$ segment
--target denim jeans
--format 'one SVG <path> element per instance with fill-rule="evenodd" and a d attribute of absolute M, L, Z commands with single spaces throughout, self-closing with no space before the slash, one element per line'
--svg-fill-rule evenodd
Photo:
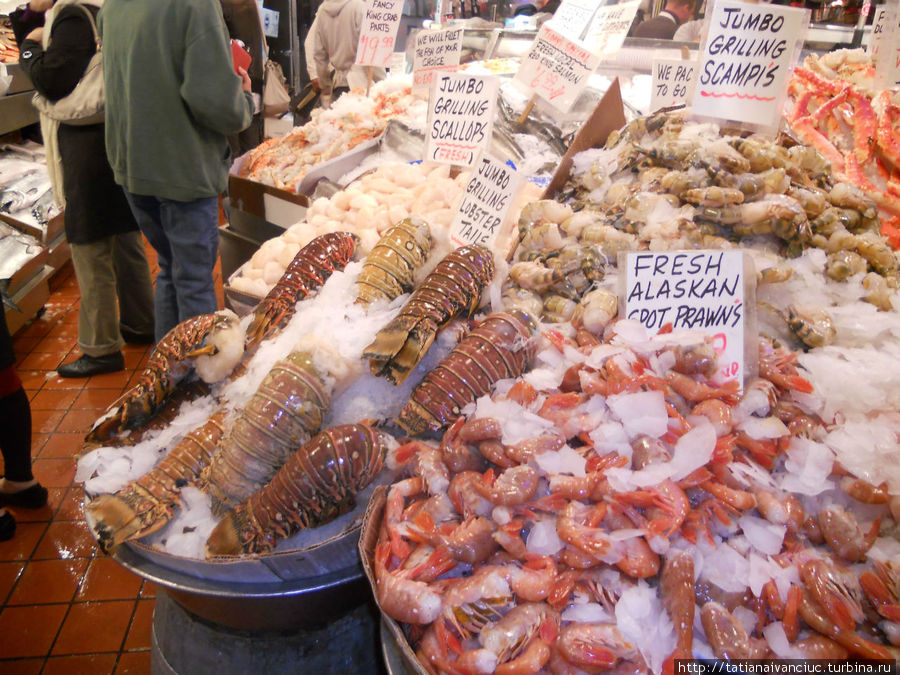
<path fill-rule="evenodd" d="M 141 230 L 158 254 L 159 272 L 156 279 L 155 298 L 155 336 L 158 341 L 178 323 L 199 314 L 215 312 L 218 308 L 213 277 L 218 251 L 218 204 L 216 196 L 184 202 L 157 197 L 131 194 L 126 190 L 126 196 Z"/>

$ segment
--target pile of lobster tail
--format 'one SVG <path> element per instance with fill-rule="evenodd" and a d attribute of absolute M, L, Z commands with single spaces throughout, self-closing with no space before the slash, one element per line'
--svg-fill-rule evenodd
<path fill-rule="evenodd" d="M 254 493 L 225 515 L 207 539 L 207 557 L 265 553 L 272 550 L 278 542 L 303 529 L 324 524 L 353 508 L 356 494 L 368 485 L 381 470 L 390 437 L 362 423 L 333 427 L 318 434 L 296 451 L 277 473 L 270 483 Z"/>
<path fill-rule="evenodd" d="M 296 449 L 318 431 L 324 415 L 330 404 L 331 387 L 324 382 L 325 374 L 320 371 L 310 353 L 295 351 L 275 365 L 265 377 L 256 392 L 244 408 L 203 473 L 200 487 L 212 497 L 214 513 L 221 513 L 240 502 L 268 482 Z"/>
<path fill-rule="evenodd" d="M 242 335 L 235 343 L 235 337 L 239 331 L 238 318 L 233 312 L 226 311 L 195 316 L 178 324 L 158 342 L 153 350 L 137 384 L 115 401 L 95 423 L 85 438 L 85 443 L 102 443 L 124 433 L 144 427 L 163 407 L 177 385 L 195 366 L 194 358 L 214 357 L 221 351 L 226 358 L 213 376 L 205 376 L 204 381 L 213 382 L 228 374 L 243 356 Z"/>
<path fill-rule="evenodd" d="M 534 354 L 534 343 L 531 338 L 535 327 L 534 320 L 523 310 L 491 314 L 465 335 L 459 343 L 435 369 L 429 372 L 413 391 L 409 401 L 398 415 L 397 424 L 413 436 L 427 430 L 435 431 L 449 424 L 460 415 L 463 407 L 490 392 L 492 385 L 502 379 L 519 377 L 526 370 Z"/>
<path fill-rule="evenodd" d="M 151 471 L 114 494 L 99 495 L 85 507 L 86 517 L 95 534 L 101 549 L 107 552 L 126 541 L 143 537 L 159 530 L 169 522 L 179 501 L 181 490 L 184 486 L 197 480 L 201 472 L 209 463 L 219 441 L 226 433 L 226 415 L 224 411 L 218 411 L 207 422 L 185 436 Z"/>
<path fill-rule="evenodd" d="M 285 326 L 293 314 L 297 303 L 323 285 L 333 272 L 343 269 L 350 262 L 355 252 L 359 237 L 349 232 L 334 232 L 318 236 L 300 250 L 286 269 L 280 280 L 254 310 L 252 319 L 247 331 L 246 343 L 249 350 Z"/>
<path fill-rule="evenodd" d="M 384 233 L 370 253 L 365 259 L 357 281 L 358 291 L 357 303 L 368 304 L 380 299 L 391 300 L 412 290 L 415 271 L 425 263 L 432 246 L 432 239 L 429 227 L 425 220 L 414 215 L 399 222 Z"/>
<path fill-rule="evenodd" d="M 374 340 L 363 352 L 363 357 L 369 359 L 371 374 L 382 376 L 394 384 L 402 383 L 428 351 L 439 329 L 461 314 L 471 315 L 478 306 L 483 288 L 494 276 L 494 264 L 492 252 L 481 245 L 460 247 L 446 256 L 411 295 L 398 316 L 377 334 Z"/>

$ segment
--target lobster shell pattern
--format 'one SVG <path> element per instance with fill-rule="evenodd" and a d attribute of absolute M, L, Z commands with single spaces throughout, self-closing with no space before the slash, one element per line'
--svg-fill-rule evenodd
<path fill-rule="evenodd" d="M 334 519 L 353 508 L 356 494 L 368 485 L 381 470 L 387 445 L 387 435 L 364 424 L 350 424 L 330 428 L 318 434 L 296 451 L 277 473 L 270 483 L 239 504 L 216 525 L 207 542 L 207 557 L 244 554 L 264 553 L 272 550 L 280 540 L 288 537 L 305 528 L 318 526 Z"/>
<path fill-rule="evenodd" d="M 358 295 L 357 303 L 368 304 L 380 299 L 391 300 L 412 290 L 415 271 L 425 263 L 432 245 L 432 239 L 428 224 L 420 217 L 414 215 L 399 222 L 387 230 L 365 259 L 357 281 Z"/>
<path fill-rule="evenodd" d="M 478 307 L 483 287 L 493 278 L 494 264 L 492 252 L 481 245 L 459 247 L 446 256 L 411 295 L 399 314 L 375 336 L 374 341 L 363 351 L 363 357 L 369 358 L 371 374 L 383 376 L 394 384 L 401 384 L 429 350 L 438 329 L 465 311 L 468 316 Z"/>
<path fill-rule="evenodd" d="M 460 415 L 464 406 L 489 393 L 494 383 L 502 379 L 519 377 L 530 364 L 535 348 L 532 338 L 535 324 L 529 314 L 516 310 L 491 314 L 464 336 L 454 349 L 413 390 L 410 399 L 401 411 L 395 422 L 413 436 L 428 430 L 435 431 L 449 424 Z"/>
<path fill-rule="evenodd" d="M 318 236 L 299 251 L 286 269 L 280 280 L 254 310 L 253 317 L 247 331 L 246 344 L 248 350 L 283 327 L 293 315 L 297 303 L 323 285 L 333 272 L 343 269 L 350 261 L 355 251 L 358 240 L 356 235 L 346 232 L 334 232 Z"/>
<path fill-rule="evenodd" d="M 150 471 L 115 494 L 99 496 L 86 506 L 99 546 L 106 552 L 127 540 L 140 538 L 161 529 L 173 516 L 183 487 L 197 480 L 203 470 L 209 463 L 219 441 L 226 432 L 225 411 L 219 411 L 202 425 L 188 434 Z"/>
<path fill-rule="evenodd" d="M 312 355 L 306 352 L 293 352 L 286 358 L 276 363 L 266 376 L 221 443 L 201 479 L 201 486 L 212 498 L 214 512 L 220 514 L 249 496 L 268 482 L 296 449 L 318 431 L 324 414 L 330 404 L 330 390 L 314 365 Z"/>
<path fill-rule="evenodd" d="M 213 350 L 204 346 L 215 331 L 230 328 L 237 318 L 228 314 L 214 313 L 195 316 L 179 323 L 157 343 L 139 377 L 138 383 L 114 402 L 96 422 L 85 438 L 85 443 L 101 443 L 125 431 L 137 429 L 147 424 L 165 404 L 166 400 L 179 382 L 191 369 L 188 359 Z"/>

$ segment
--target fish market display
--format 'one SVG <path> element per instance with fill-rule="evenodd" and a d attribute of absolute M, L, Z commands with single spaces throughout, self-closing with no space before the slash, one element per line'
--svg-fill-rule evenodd
<path fill-rule="evenodd" d="M 311 121 L 280 138 L 269 139 L 250 152 L 241 167 L 239 176 L 284 189 L 295 190 L 308 171 L 315 165 L 344 153 L 363 142 L 374 138 L 383 132 L 388 121 L 393 118 L 400 118 L 412 128 L 422 129 L 426 113 L 426 96 L 412 91 L 409 85 L 410 77 L 389 79 L 372 85 L 369 97 L 362 90 L 354 90 L 338 98 L 328 110 L 318 108 L 313 111 Z"/>
<path fill-rule="evenodd" d="M 401 384 L 421 360 L 430 347 L 438 330 L 457 316 L 472 315 L 479 305 L 483 288 L 492 280 L 494 272 L 494 257 L 492 252 L 483 246 L 475 245 L 461 247 L 446 255 L 410 296 L 397 316 L 375 336 L 374 340 L 363 352 L 363 357 L 368 359 L 372 374 L 382 376 L 394 384 Z"/>
<path fill-rule="evenodd" d="M 419 216 L 410 216 L 387 230 L 366 258 L 357 283 L 359 290 L 357 301 L 366 304 L 380 299 L 391 300 L 412 290 L 416 270 L 424 264 L 432 247 L 432 240 L 429 225 Z"/>
<path fill-rule="evenodd" d="M 3 17 L 0 21 L 0 63 L 17 63 L 19 60 L 19 51 L 13 30 L 7 18 Z"/>
<path fill-rule="evenodd" d="M 351 508 L 357 493 L 369 484 L 381 470 L 387 449 L 393 442 L 392 436 L 363 424 L 350 424 L 328 429 L 318 434 L 300 447 L 278 471 L 272 481 L 230 510 L 214 529 L 207 542 L 208 557 L 269 552 L 282 539 L 303 528 L 313 527 L 333 519 Z"/>
<path fill-rule="evenodd" d="M 842 447 L 841 424 L 817 417 L 813 389 L 796 366 L 796 355 L 760 339 L 760 375 L 739 399 L 736 387 L 718 384 L 705 375 L 716 370 L 716 354 L 701 335 L 682 331 L 650 337 L 639 323 L 621 320 L 606 330 L 606 340 L 572 330 L 543 343 L 535 368 L 517 380 L 509 380 L 465 410 L 465 421 L 436 447 L 417 441 L 412 448 L 423 456 L 410 464 L 410 476 L 389 488 L 374 556 L 375 592 L 383 612 L 402 623 L 421 664 L 429 672 L 597 672 L 621 668 L 659 673 L 674 658 L 702 657 L 737 658 L 893 658 L 897 629 L 894 613 L 900 545 L 896 539 L 900 475 L 895 468 L 880 486 L 851 475 L 842 463 L 854 453 Z M 476 458 L 464 466 L 455 459 L 467 454 Z"/>
<path fill-rule="evenodd" d="M 787 119 L 801 140 L 816 148 L 826 158 L 835 174 L 859 188 L 875 201 L 888 220 L 886 231 L 900 245 L 900 232 L 897 228 L 900 216 L 900 184 L 897 177 L 900 166 L 900 109 L 896 91 L 874 89 L 874 70 L 870 56 L 861 49 L 841 49 L 819 56 L 811 55 L 806 58 L 803 66 L 794 70 L 789 89 L 793 108 Z"/>

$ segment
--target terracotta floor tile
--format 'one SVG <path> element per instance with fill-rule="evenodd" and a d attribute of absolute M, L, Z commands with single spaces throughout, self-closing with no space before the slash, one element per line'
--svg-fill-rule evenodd
<path fill-rule="evenodd" d="M 80 654 L 89 654 L 99 652 L 115 652 L 120 650 L 125 636 L 134 605 L 134 601 L 112 601 L 108 602 L 73 603 L 51 651 L 51 655 Z"/>
<path fill-rule="evenodd" d="M 70 410 L 64 417 L 56 429 L 61 432 L 76 432 L 84 434 L 89 430 L 99 415 L 97 410 Z M 89 383 L 88 387 L 92 386 Z"/>
<path fill-rule="evenodd" d="M 126 369 L 136 369 L 140 364 L 144 356 L 144 352 L 134 351 L 130 351 L 123 354 Z"/>
<path fill-rule="evenodd" d="M 77 325 L 78 321 L 78 310 L 77 305 L 76 307 L 70 308 L 68 312 L 60 319 L 60 323 L 72 325 L 72 324 Z"/>
<path fill-rule="evenodd" d="M 48 334 L 50 338 L 61 337 L 77 338 L 78 332 L 77 325 L 57 323 Z"/>
<path fill-rule="evenodd" d="M 39 391 L 31 402 L 31 406 L 32 410 L 68 410 L 81 392 L 77 390 L 63 389 L 48 389 Z"/>
<path fill-rule="evenodd" d="M 84 388 L 87 382 L 87 378 L 62 378 L 55 374 L 45 378 L 43 389 L 67 389 L 80 390 Z"/>
<path fill-rule="evenodd" d="M 56 321 L 48 320 L 44 318 L 38 318 L 18 332 L 15 337 L 42 337 L 48 334 L 52 328 L 56 325 Z"/>
<path fill-rule="evenodd" d="M 88 566 L 88 559 L 32 561 L 28 563 L 9 599 L 8 605 L 26 605 L 64 603 L 70 602 L 74 596 Z"/>
<path fill-rule="evenodd" d="M 25 523 L 42 522 L 46 523 L 52 519 L 54 513 L 59 506 L 66 490 L 61 488 L 48 488 L 48 504 L 38 509 L 29 509 L 11 506 L 7 507 L 13 514 L 18 524 Z"/>
<path fill-rule="evenodd" d="M 43 486 L 48 488 L 55 487 L 67 487 L 71 484 L 74 477 L 75 469 L 75 463 L 74 459 L 48 459 L 38 458 L 32 462 L 32 471 L 35 477 Z"/>
<path fill-rule="evenodd" d="M 104 410 L 120 397 L 123 388 L 102 389 L 98 388 L 88 387 L 81 391 L 71 406 L 72 409 L 87 409 Z"/>
<path fill-rule="evenodd" d="M 26 389 L 41 389 L 47 380 L 47 371 L 31 370 L 27 370 L 17 366 L 17 372 L 23 384 Z"/>
<path fill-rule="evenodd" d="M 25 566 L 25 562 L 4 562 L 0 564 L 0 607 L 4 603 L 13 587 L 20 576 Z M 0 672 L 2 672 L 2 667 L 0 667 Z"/>
<path fill-rule="evenodd" d="M 51 522 L 34 551 L 33 559 L 68 559 L 91 556 L 96 547 L 94 540 L 88 529 L 86 523 L 77 521 Z"/>
<path fill-rule="evenodd" d="M 47 659 L 41 675 L 111 675 L 116 667 L 117 654 L 112 653 L 107 654 L 92 654 L 52 657 Z"/>
<path fill-rule="evenodd" d="M 84 500 L 83 492 L 80 486 L 73 486 L 66 494 L 59 508 L 54 517 L 54 521 L 82 520 L 84 516 L 83 504 Z"/>
<path fill-rule="evenodd" d="M 131 375 L 131 371 L 127 370 L 117 372 L 104 374 L 90 377 L 88 381 L 87 386 L 92 389 L 97 388 L 117 388 L 122 389 L 127 385 Z"/>
<path fill-rule="evenodd" d="M 133 615 L 125 643 L 125 650 L 151 649 L 151 639 L 153 615 L 155 603 L 155 599 L 140 600 Z"/>
<path fill-rule="evenodd" d="M 68 459 L 72 460 L 81 448 L 85 434 L 72 432 L 56 432 L 50 436 L 37 456 L 43 459 Z"/>
<path fill-rule="evenodd" d="M 0 671 L 5 675 L 39 675 L 44 663 L 44 658 L 37 658 L 35 659 L 20 659 L 10 660 L 0 659 Z"/>
<path fill-rule="evenodd" d="M 157 585 L 153 582 L 145 579 L 141 591 L 141 598 L 151 598 L 156 597 L 157 591 Z"/>
<path fill-rule="evenodd" d="M 138 596 L 141 588 L 142 578 L 130 572 L 112 558 L 101 556 L 92 559 L 76 597 L 76 601 L 93 601 L 106 600 L 133 599 Z"/>
<path fill-rule="evenodd" d="M 23 356 L 31 352 L 38 343 L 42 341 L 42 337 L 31 337 L 21 336 L 15 338 L 13 342 L 14 353 L 18 356 Z"/>
<path fill-rule="evenodd" d="M 65 415 L 65 411 L 61 410 L 32 410 L 32 430 L 43 433 L 49 433 L 55 431 L 59 423 Z"/>
<path fill-rule="evenodd" d="M 37 370 L 54 371 L 67 355 L 68 350 L 60 352 L 31 352 L 21 363 L 19 368 L 23 370 Z"/>
<path fill-rule="evenodd" d="M 42 536 L 48 527 L 47 523 L 17 523 L 16 531 L 13 538 L 4 542 L 0 542 L 0 561 L 11 561 L 26 560 L 30 558 Z"/>
<path fill-rule="evenodd" d="M 53 336 L 52 334 L 42 338 L 36 346 L 32 349 L 32 353 L 47 353 L 64 352 L 68 354 L 77 345 L 77 340 L 76 336 Z"/>
<path fill-rule="evenodd" d="M 115 671 L 115 675 L 150 675 L 151 671 L 151 653 L 148 649 L 142 651 L 124 652 L 120 654 L 118 663 Z"/>
<path fill-rule="evenodd" d="M 50 433 L 39 433 L 32 431 L 32 441 L 31 445 L 32 451 L 32 457 L 36 457 L 47 441 L 50 437 Z"/>
<path fill-rule="evenodd" d="M 43 656 L 47 654 L 62 624 L 69 606 L 65 604 L 17 607 L 7 607 L 0 612 L 0 654 L 7 658 Z"/>

